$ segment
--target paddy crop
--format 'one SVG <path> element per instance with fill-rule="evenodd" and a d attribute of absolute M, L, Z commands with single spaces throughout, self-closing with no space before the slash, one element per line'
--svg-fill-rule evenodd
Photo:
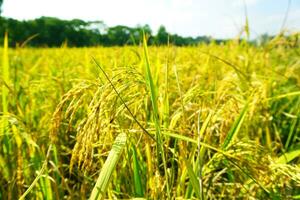
<path fill-rule="evenodd" d="M 0 49 L 1 61 L 1 102 L 0 199 L 95 199 L 99 198 L 194 199 L 300 199 L 300 60 L 299 33 L 288 37 L 278 36 L 263 46 L 255 46 L 242 41 L 232 41 L 225 44 L 217 44 L 213 43 L 191 47 L 155 46 L 147 47 L 146 38 L 142 46 L 82 48 L 21 48 L 9 49 L 6 44 Z"/>

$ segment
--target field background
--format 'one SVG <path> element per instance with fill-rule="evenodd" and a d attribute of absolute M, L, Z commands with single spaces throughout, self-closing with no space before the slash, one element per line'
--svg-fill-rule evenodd
<path fill-rule="evenodd" d="M 210 43 L 192 47 L 156 46 L 147 47 L 145 40 L 143 45 L 122 47 L 69 48 L 65 45 L 60 48 L 9 48 L 5 45 L 0 49 L 1 61 L 1 83 L 0 184 L 0 199 L 14 199 L 26 197 L 26 199 L 86 199 L 96 194 L 98 189 L 92 191 L 98 178 L 99 198 L 131 198 L 140 197 L 152 199 L 295 199 L 300 198 L 300 139 L 300 61 L 299 34 L 288 36 L 277 36 L 264 45 L 258 46 L 239 40 L 233 40 L 222 44 Z"/>

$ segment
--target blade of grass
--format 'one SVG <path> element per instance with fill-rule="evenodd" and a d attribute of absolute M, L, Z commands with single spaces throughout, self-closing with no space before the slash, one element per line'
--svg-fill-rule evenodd
<path fill-rule="evenodd" d="M 300 149 L 296 150 L 285 153 L 278 158 L 277 161 L 278 164 L 286 164 L 298 157 L 300 156 Z"/>
<path fill-rule="evenodd" d="M 247 102 L 242 111 L 238 117 L 235 121 L 233 125 L 227 135 L 223 143 L 222 148 L 224 150 L 226 150 L 235 139 L 236 138 L 239 131 L 245 118 L 248 108 L 248 102 Z"/>
<path fill-rule="evenodd" d="M 2 61 L 2 77 L 3 81 L 2 88 L 2 109 L 3 115 L 6 115 L 8 112 L 8 95 L 9 91 L 8 87 L 5 86 L 9 84 L 10 75 L 9 77 L 9 66 L 8 47 L 8 35 L 6 31 L 4 38 L 3 58 Z M 7 118 L 3 116 L 2 120 L 1 133 L 5 135 L 6 135 L 5 130 L 8 124 Z M 5 136 L 4 144 L 5 142 L 6 151 L 9 151 L 10 148 L 8 147 L 10 146 Z"/>
<path fill-rule="evenodd" d="M 3 73 L 2 71 L 3 80 L 5 84 L 8 84 L 10 79 L 9 72 L 9 66 L 8 49 L 8 35 L 6 31 L 4 39 L 3 57 L 2 63 L 2 67 Z M 7 98 L 8 94 L 8 88 L 3 85 L 2 86 L 2 104 L 3 114 L 6 114 L 8 111 L 8 102 Z"/>
<path fill-rule="evenodd" d="M 99 176 L 97 180 L 96 184 L 93 189 L 91 195 L 89 199 L 92 200 L 101 199 L 103 198 L 113 172 L 114 171 L 119 160 L 123 149 L 124 149 L 126 142 L 127 137 L 125 133 L 120 133 L 115 140 L 112 146 L 112 148 L 102 168 Z"/>
<path fill-rule="evenodd" d="M 161 131 L 159 119 L 158 110 L 157 99 L 156 92 L 150 68 L 150 64 L 147 45 L 146 38 L 145 34 L 143 34 L 143 43 L 145 60 L 146 74 L 146 78 L 147 82 L 150 92 L 150 96 L 152 104 L 153 113 L 154 117 L 154 121 L 156 130 L 156 141 L 157 147 L 156 145 L 157 153 L 158 168 L 160 164 L 160 157 L 161 157 L 163 164 L 164 171 L 166 183 L 167 191 L 167 195 L 170 200 L 170 191 L 169 187 L 166 163 L 165 155 L 164 150 L 163 143 L 161 135 Z"/>
<path fill-rule="evenodd" d="M 249 23 L 248 14 L 247 5 L 245 1 L 245 0 L 244 1 L 244 5 L 245 19 L 245 23 L 244 30 L 246 34 L 246 39 L 249 40 L 250 36 L 250 32 Z"/>
<path fill-rule="evenodd" d="M 206 149 L 205 147 L 204 147 L 200 144 L 203 140 L 203 136 L 207 128 L 209 123 L 212 116 L 212 115 L 211 111 L 206 118 L 200 129 L 200 113 L 199 111 L 198 120 L 198 150 L 197 163 L 195 171 L 198 172 L 200 189 L 201 199 L 204 199 L 203 185 L 202 174 L 202 170 L 204 163 L 204 156 Z M 210 135 L 208 133 L 204 139 L 205 142 L 206 137 Z"/>
<path fill-rule="evenodd" d="M 285 149 L 288 150 L 290 146 L 292 139 L 293 138 L 294 138 L 297 132 L 297 125 L 299 121 L 300 113 L 300 98 L 299 98 L 296 105 L 296 109 L 297 109 L 295 114 L 297 117 L 292 119 L 291 125 L 288 136 L 287 140 L 285 144 Z"/>
<path fill-rule="evenodd" d="M 183 120 L 186 121 L 186 116 L 184 106 L 183 97 L 180 85 L 179 78 L 177 71 L 177 68 L 175 64 L 174 66 L 174 72 L 176 79 L 177 88 L 180 96 L 181 109 L 182 109 L 183 116 Z"/>
<path fill-rule="evenodd" d="M 198 180 L 196 175 L 193 170 L 193 168 L 190 163 L 186 160 L 185 159 L 185 164 L 187 168 L 188 173 L 190 178 L 190 182 L 193 188 L 197 198 L 200 199 L 201 199 L 200 186 L 199 180 Z"/>
<path fill-rule="evenodd" d="M 12 168 L 9 155 L 12 151 L 12 143 L 8 140 L 10 140 L 8 134 L 7 128 L 9 125 L 8 119 L 4 116 L 8 114 L 8 98 L 9 90 L 7 86 L 8 86 L 10 81 L 9 69 L 9 65 L 8 44 L 8 34 L 6 31 L 4 38 L 3 58 L 2 63 L 2 71 L 3 69 L 2 76 L 3 81 L 2 88 L 2 115 L 0 123 L 1 123 L 0 132 L 0 133 L 4 135 L 3 146 L 4 155 L 6 156 L 6 160 L 8 168 L 12 170 Z"/>
<path fill-rule="evenodd" d="M 264 100 L 266 101 L 275 100 L 276 99 L 280 99 L 292 96 L 300 96 L 300 91 L 294 91 L 296 92 L 292 92 L 276 96 L 267 98 L 267 99 Z"/>
<path fill-rule="evenodd" d="M 137 151 L 136 153 L 136 148 L 133 144 L 132 150 L 133 154 L 133 163 L 134 179 L 134 185 L 135 193 L 135 197 L 142 197 L 144 196 L 144 192 L 142 183 L 142 179 L 140 173 L 140 165 L 138 160 Z"/>
<path fill-rule="evenodd" d="M 242 111 L 238 117 L 235 121 L 233 125 L 227 135 L 223 143 L 222 148 L 223 150 L 227 150 L 227 149 L 234 141 L 237 136 L 238 133 L 246 115 L 246 114 L 248 107 L 248 102 L 244 107 Z M 233 173 L 229 168 L 228 172 L 228 176 L 230 181 L 232 182 L 234 181 L 234 177 Z"/>
<path fill-rule="evenodd" d="M 47 167 L 48 160 L 50 156 L 52 148 L 52 144 L 51 143 L 47 151 L 46 158 L 43 163 L 42 166 L 42 167 L 39 172 L 37 176 L 36 176 L 34 180 L 24 193 L 22 195 L 19 199 L 20 200 L 26 199 L 25 198 L 34 187 L 39 180 L 42 176 Z"/>

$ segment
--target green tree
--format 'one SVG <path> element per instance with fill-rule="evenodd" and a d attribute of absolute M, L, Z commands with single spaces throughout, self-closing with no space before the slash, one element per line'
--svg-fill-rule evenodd
<path fill-rule="evenodd" d="M 168 37 L 169 33 L 165 30 L 167 29 L 163 26 L 160 26 L 159 30 L 158 31 L 156 36 L 156 40 L 157 44 L 161 45 L 166 44 L 168 43 L 168 39 L 169 35 Z"/>
<path fill-rule="evenodd" d="M 130 37 L 132 30 L 132 29 L 126 26 L 123 26 L 119 25 L 117 26 L 116 26 L 109 28 L 107 33 L 110 43 L 110 45 L 114 45 L 121 46 L 129 43 L 130 41 Z"/>
<path fill-rule="evenodd" d="M 168 33 L 165 27 L 161 26 L 155 36 L 153 36 L 152 31 L 149 25 L 139 25 L 135 27 L 120 26 L 108 27 L 101 21 L 93 21 L 87 22 L 79 19 L 67 20 L 63 20 L 51 17 L 42 17 L 37 19 L 20 21 L 13 19 L 0 16 L 0 36 L 2 35 L 3 37 L 5 31 L 9 31 L 9 46 L 17 46 L 23 44 L 26 40 L 28 46 L 43 47 L 56 47 L 61 45 L 66 42 L 68 46 L 74 46 L 78 47 L 87 46 L 98 46 L 96 45 L 109 46 L 138 45 L 142 43 L 143 33 L 147 36 L 147 41 L 149 45 L 157 44 L 158 45 L 166 45 L 168 41 L 172 44 L 177 46 L 192 45 L 196 45 L 200 43 L 207 43 L 212 40 L 208 37 L 203 36 L 195 37 L 183 37 L 179 35 Z M 0 44 L 2 43 L 2 38 L 0 37 Z M 28 40 L 28 38 L 33 38 L 32 40 Z M 0 0 L 1 4 L 4 0 Z"/>
<path fill-rule="evenodd" d="M 1 16 L 1 11 L 2 11 L 1 7 L 2 7 L 3 0 L 0 0 L 0 14 Z"/>

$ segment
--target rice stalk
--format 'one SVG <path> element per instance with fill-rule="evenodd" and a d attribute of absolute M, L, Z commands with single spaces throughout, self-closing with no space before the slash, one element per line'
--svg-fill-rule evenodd
<path fill-rule="evenodd" d="M 125 133 L 120 133 L 116 138 L 112 146 L 112 148 L 100 172 L 99 176 L 95 185 L 92 191 L 91 195 L 89 199 L 94 200 L 99 199 L 103 199 L 108 186 L 109 182 L 114 171 L 121 156 L 123 150 L 125 146 L 127 137 Z"/>
<path fill-rule="evenodd" d="M 150 95 L 152 104 L 154 123 L 155 123 L 156 135 L 157 162 L 158 168 L 159 170 L 161 161 L 162 160 L 163 169 L 166 182 L 167 194 L 168 198 L 170 198 L 170 190 L 169 185 L 168 174 L 166 165 L 165 150 L 164 152 L 163 140 L 161 136 L 161 129 L 159 119 L 159 113 L 157 103 L 157 96 L 156 91 L 157 91 L 154 85 L 150 68 L 150 64 L 146 39 L 146 37 L 144 33 L 143 41 L 144 57 L 145 55 L 146 79 L 147 85 L 150 91 Z"/>

